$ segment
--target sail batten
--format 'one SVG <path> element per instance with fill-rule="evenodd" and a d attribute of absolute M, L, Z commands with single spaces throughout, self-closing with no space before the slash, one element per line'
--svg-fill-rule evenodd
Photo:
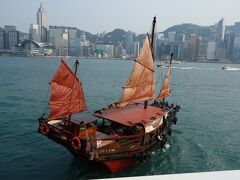
<path fill-rule="evenodd" d="M 121 108 L 132 102 L 139 102 L 151 100 L 154 98 L 155 90 L 154 68 L 154 65 L 152 52 L 151 45 L 150 46 L 151 41 L 148 35 L 147 35 L 140 53 L 137 59 L 135 59 L 135 63 L 131 74 L 128 79 L 123 88 L 123 92 L 122 97 L 117 106 Z"/>
<path fill-rule="evenodd" d="M 50 84 L 51 86 L 51 95 L 49 103 L 50 107 L 50 114 L 47 120 L 51 120 L 56 118 L 63 117 L 70 115 L 74 113 L 82 112 L 87 110 L 87 107 L 85 101 L 84 94 L 82 88 L 81 83 L 74 73 L 71 70 L 65 63 L 62 59 L 61 63 L 57 71 L 53 77 Z"/>
<path fill-rule="evenodd" d="M 154 72 L 154 70 L 146 66 L 140 62 L 139 63 L 138 59 L 133 60 L 146 68 L 151 71 Z"/>

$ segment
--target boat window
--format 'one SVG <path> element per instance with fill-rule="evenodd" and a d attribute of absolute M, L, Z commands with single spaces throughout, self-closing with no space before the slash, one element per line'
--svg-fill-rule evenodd
<path fill-rule="evenodd" d="M 97 122 L 98 125 L 101 126 L 110 126 L 112 123 L 113 122 L 106 119 L 102 118 L 103 119 L 98 119 Z"/>

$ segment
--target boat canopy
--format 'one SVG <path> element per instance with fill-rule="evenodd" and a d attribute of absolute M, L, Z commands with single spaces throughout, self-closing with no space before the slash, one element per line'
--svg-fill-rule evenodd
<path fill-rule="evenodd" d="M 121 99 L 117 105 L 118 107 L 122 108 L 128 104 L 128 103 L 135 102 L 139 102 L 151 100 L 154 98 L 155 92 L 155 86 L 154 69 L 154 65 L 152 52 L 149 35 L 147 34 L 142 48 L 140 53 L 138 57 L 135 61 L 135 63 L 131 74 L 128 79 L 123 88 L 123 91 Z"/>
<path fill-rule="evenodd" d="M 128 104 L 130 105 L 124 107 L 121 109 L 116 108 L 104 109 L 97 111 L 96 111 L 94 115 L 100 118 L 102 118 L 116 122 L 122 124 L 126 126 L 134 126 L 137 124 L 147 124 L 152 120 L 154 120 L 160 117 L 162 117 L 166 115 L 167 111 L 163 109 L 153 106 L 148 106 L 148 108 L 146 109 L 144 109 L 144 105 L 139 103 L 140 104 Z"/>
<path fill-rule="evenodd" d="M 70 115 L 74 113 L 82 112 L 87 110 L 87 106 L 86 105 L 81 83 L 74 73 L 72 71 L 62 59 L 61 63 L 57 71 L 53 77 L 50 84 L 51 84 L 51 95 L 49 103 L 50 107 L 50 114 L 48 118 L 48 120 L 50 120 Z"/>

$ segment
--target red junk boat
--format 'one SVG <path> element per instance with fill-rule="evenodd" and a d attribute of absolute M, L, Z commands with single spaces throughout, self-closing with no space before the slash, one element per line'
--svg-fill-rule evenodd
<path fill-rule="evenodd" d="M 176 114 L 180 108 L 178 105 L 168 103 L 165 98 L 171 95 L 170 86 L 171 62 L 173 54 L 171 54 L 170 64 L 167 70 L 166 77 L 158 96 L 155 98 L 154 58 L 153 51 L 154 30 L 156 19 L 155 16 L 152 25 L 153 28 L 151 37 L 147 34 L 142 48 L 140 54 L 136 60 L 131 74 L 123 88 L 123 93 L 119 102 L 112 104 L 105 108 L 95 111 L 94 116 L 87 116 L 80 113 L 87 110 L 81 83 L 76 76 L 78 62 L 76 60 L 75 73 L 69 68 L 63 60 L 62 60 L 59 68 L 51 81 L 50 114 L 47 119 L 43 117 L 39 118 L 39 125 L 38 132 L 46 136 L 56 142 L 66 147 L 73 155 L 82 160 L 86 160 L 92 163 L 100 163 L 106 165 L 113 173 L 121 170 L 135 163 L 142 163 L 150 157 L 154 149 L 163 147 L 167 139 L 167 135 L 171 135 L 171 125 L 177 122 Z M 153 100 L 152 104 L 147 102 Z"/>

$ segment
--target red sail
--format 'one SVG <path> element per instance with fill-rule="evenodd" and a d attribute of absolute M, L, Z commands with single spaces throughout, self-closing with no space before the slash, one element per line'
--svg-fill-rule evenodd
<path fill-rule="evenodd" d="M 50 111 L 49 120 L 67 116 L 72 114 L 75 113 L 86 111 L 87 109 L 85 101 L 84 94 L 82 88 L 81 83 L 68 66 L 67 66 L 63 60 L 61 60 L 61 63 L 57 71 L 53 77 L 51 81 L 51 97 L 49 102 L 50 106 Z"/>
<path fill-rule="evenodd" d="M 160 100 L 172 95 L 170 88 L 170 74 L 171 68 L 170 65 L 167 71 L 165 80 L 158 96 L 156 99 L 156 101 L 160 101 Z"/>
<path fill-rule="evenodd" d="M 118 102 L 118 107 L 122 108 L 131 102 L 137 102 L 146 101 L 150 100 L 154 98 L 155 90 L 154 68 L 154 65 L 152 52 L 148 35 L 146 37 L 142 48 L 140 54 L 136 60 L 132 72 L 124 86 L 123 91 L 122 97 L 119 103 Z"/>

